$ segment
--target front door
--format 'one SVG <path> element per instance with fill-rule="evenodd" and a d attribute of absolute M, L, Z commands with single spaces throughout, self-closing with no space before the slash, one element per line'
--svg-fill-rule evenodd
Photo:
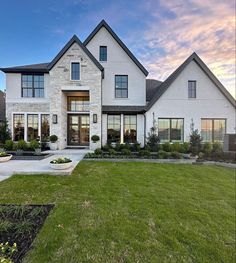
<path fill-rule="evenodd" d="M 69 114 L 68 117 L 68 145 L 75 145 L 88 146 L 89 144 L 89 115 L 83 115 L 73 114 Z"/>

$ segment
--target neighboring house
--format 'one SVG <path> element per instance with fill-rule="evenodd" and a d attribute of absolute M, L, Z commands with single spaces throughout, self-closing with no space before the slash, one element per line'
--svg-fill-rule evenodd
<path fill-rule="evenodd" d="M 75 35 L 70 40 L 52 61 L 47 63 L 22 66 L 1 69 L 6 75 L 6 106 L 7 116 L 14 140 L 24 139 L 28 141 L 40 137 L 42 141 L 48 139 L 49 134 L 56 134 L 59 138 L 59 149 L 69 146 L 90 146 L 90 149 L 94 149 L 109 142 L 133 143 L 138 142 L 144 145 L 151 127 L 156 126 L 161 141 L 181 142 L 189 140 L 190 126 L 200 131 L 205 141 L 222 141 L 225 133 L 235 133 L 235 101 L 232 97 L 198 56 L 194 53 L 172 74 L 163 82 L 147 79 L 148 72 L 124 44 L 103 19 L 83 43 Z M 91 136 L 97 134 L 101 140 L 96 144 L 91 141 Z"/>
<path fill-rule="evenodd" d="M 6 116 L 6 107 L 5 98 L 5 94 L 4 92 L 0 90 L 0 125 L 5 122 Z"/>

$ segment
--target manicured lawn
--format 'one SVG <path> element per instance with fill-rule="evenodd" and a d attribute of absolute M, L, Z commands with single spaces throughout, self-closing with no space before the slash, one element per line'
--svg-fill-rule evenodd
<path fill-rule="evenodd" d="M 16 204 L 43 204 L 54 203 L 55 207 L 47 219 L 36 239 L 33 248 L 23 262 L 34 263 L 59 262 L 63 263 L 92 262 L 162 262 L 234 262 L 235 234 L 235 172 L 231 169 L 216 167 L 183 165 L 132 163 L 108 163 L 83 161 L 77 167 L 73 174 L 68 177 L 58 177 L 43 175 L 35 175 L 15 176 L 0 183 L 0 202 Z"/>

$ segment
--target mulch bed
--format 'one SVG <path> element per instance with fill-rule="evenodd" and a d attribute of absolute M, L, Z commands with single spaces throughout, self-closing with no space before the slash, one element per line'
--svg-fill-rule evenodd
<path fill-rule="evenodd" d="M 0 243 L 4 243 L 9 242 L 10 245 L 13 245 L 13 243 L 17 243 L 17 252 L 14 253 L 12 257 L 13 262 L 20 263 L 25 255 L 29 250 L 34 239 L 39 231 L 43 225 L 45 220 L 49 214 L 54 205 L 48 204 L 50 205 L 0 205 Z"/>

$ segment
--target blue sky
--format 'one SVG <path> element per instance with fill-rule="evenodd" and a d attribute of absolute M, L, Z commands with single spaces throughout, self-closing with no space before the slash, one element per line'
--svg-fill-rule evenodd
<path fill-rule="evenodd" d="M 0 67 L 30 64 L 50 61 L 75 33 L 83 41 L 101 20 L 105 19 L 108 23 L 147 69 L 150 73 L 148 77 L 163 80 L 195 50 L 231 93 L 235 96 L 235 55 L 235 33 L 234 0 L 228 0 L 223 2 L 219 0 L 178 0 L 174 1 L 160 0 L 125 0 L 116 1 L 94 0 L 16 0 L 0 1 Z M 0 72 L 0 89 L 5 89 L 5 79 L 4 74 Z"/>

